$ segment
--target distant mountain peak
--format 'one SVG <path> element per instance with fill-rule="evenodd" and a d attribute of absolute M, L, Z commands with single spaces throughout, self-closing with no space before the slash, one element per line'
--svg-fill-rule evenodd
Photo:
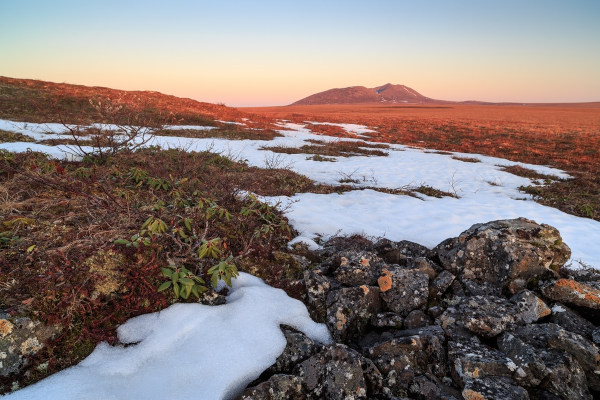
<path fill-rule="evenodd" d="M 413 104 L 432 103 L 437 101 L 422 95 L 413 89 L 403 85 L 387 83 L 383 85 L 373 88 L 367 88 L 363 86 L 353 86 L 345 88 L 339 88 L 331 89 L 311 95 L 292 104 L 295 105 L 328 104 L 346 104 L 369 103 L 404 103 Z"/>

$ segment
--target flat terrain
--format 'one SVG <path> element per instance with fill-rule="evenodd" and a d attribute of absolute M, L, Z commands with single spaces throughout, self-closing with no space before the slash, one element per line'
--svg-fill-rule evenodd
<path fill-rule="evenodd" d="M 295 122 L 316 121 L 363 124 L 377 131 L 371 134 L 372 140 L 418 146 L 441 150 L 483 154 L 540 165 L 549 165 L 563 169 L 573 176 L 573 180 L 556 182 L 543 188 L 530 189 L 538 201 L 558 208 L 569 213 L 596 219 L 600 217 L 600 102 L 575 104 L 501 105 L 470 105 L 460 104 L 438 105 L 375 105 L 371 104 L 355 105 L 326 105 L 243 108 L 239 110 L 272 118 L 285 119 Z M 315 125 L 310 127 L 315 131 L 332 129 L 323 125 Z"/>

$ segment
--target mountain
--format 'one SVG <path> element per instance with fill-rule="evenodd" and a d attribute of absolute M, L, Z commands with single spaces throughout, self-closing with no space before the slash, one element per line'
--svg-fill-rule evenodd
<path fill-rule="evenodd" d="M 355 86 L 344 88 L 338 88 L 332 89 L 311 95 L 292 104 L 294 105 L 335 104 L 377 103 L 400 103 L 417 104 L 443 102 L 423 96 L 413 89 L 403 85 L 396 85 L 388 83 L 388 84 L 373 88 L 367 88 L 363 86 Z"/>

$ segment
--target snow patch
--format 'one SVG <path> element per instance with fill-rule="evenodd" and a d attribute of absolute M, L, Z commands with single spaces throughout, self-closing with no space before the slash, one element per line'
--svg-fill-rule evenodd
<path fill-rule="evenodd" d="M 234 279 L 225 306 L 208 306 L 197 304 L 175 304 L 160 312 L 138 316 L 129 320 L 118 328 L 119 339 L 128 347 L 110 346 L 105 343 L 98 345 L 91 355 L 78 365 L 56 374 L 36 384 L 6 396 L 7 399 L 44 399 L 48 400 L 91 399 L 146 399 L 189 398 L 216 399 L 233 398 L 263 371 L 274 363 L 285 347 L 286 341 L 280 327 L 281 323 L 292 326 L 318 342 L 330 344 L 331 340 L 326 326 L 312 321 L 304 304 L 287 296 L 282 290 L 270 287 L 260 279 L 241 272 L 239 278 Z"/>

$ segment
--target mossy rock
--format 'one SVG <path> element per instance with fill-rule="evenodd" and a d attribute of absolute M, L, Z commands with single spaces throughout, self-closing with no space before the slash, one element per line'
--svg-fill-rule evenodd
<path fill-rule="evenodd" d="M 88 270 L 94 282 L 94 289 L 92 293 L 92 298 L 95 299 L 101 295 L 108 296 L 119 293 L 123 290 L 123 286 L 125 282 L 125 276 L 122 271 L 125 266 L 127 261 L 125 256 L 112 250 L 100 250 L 84 261 L 84 265 Z"/>

